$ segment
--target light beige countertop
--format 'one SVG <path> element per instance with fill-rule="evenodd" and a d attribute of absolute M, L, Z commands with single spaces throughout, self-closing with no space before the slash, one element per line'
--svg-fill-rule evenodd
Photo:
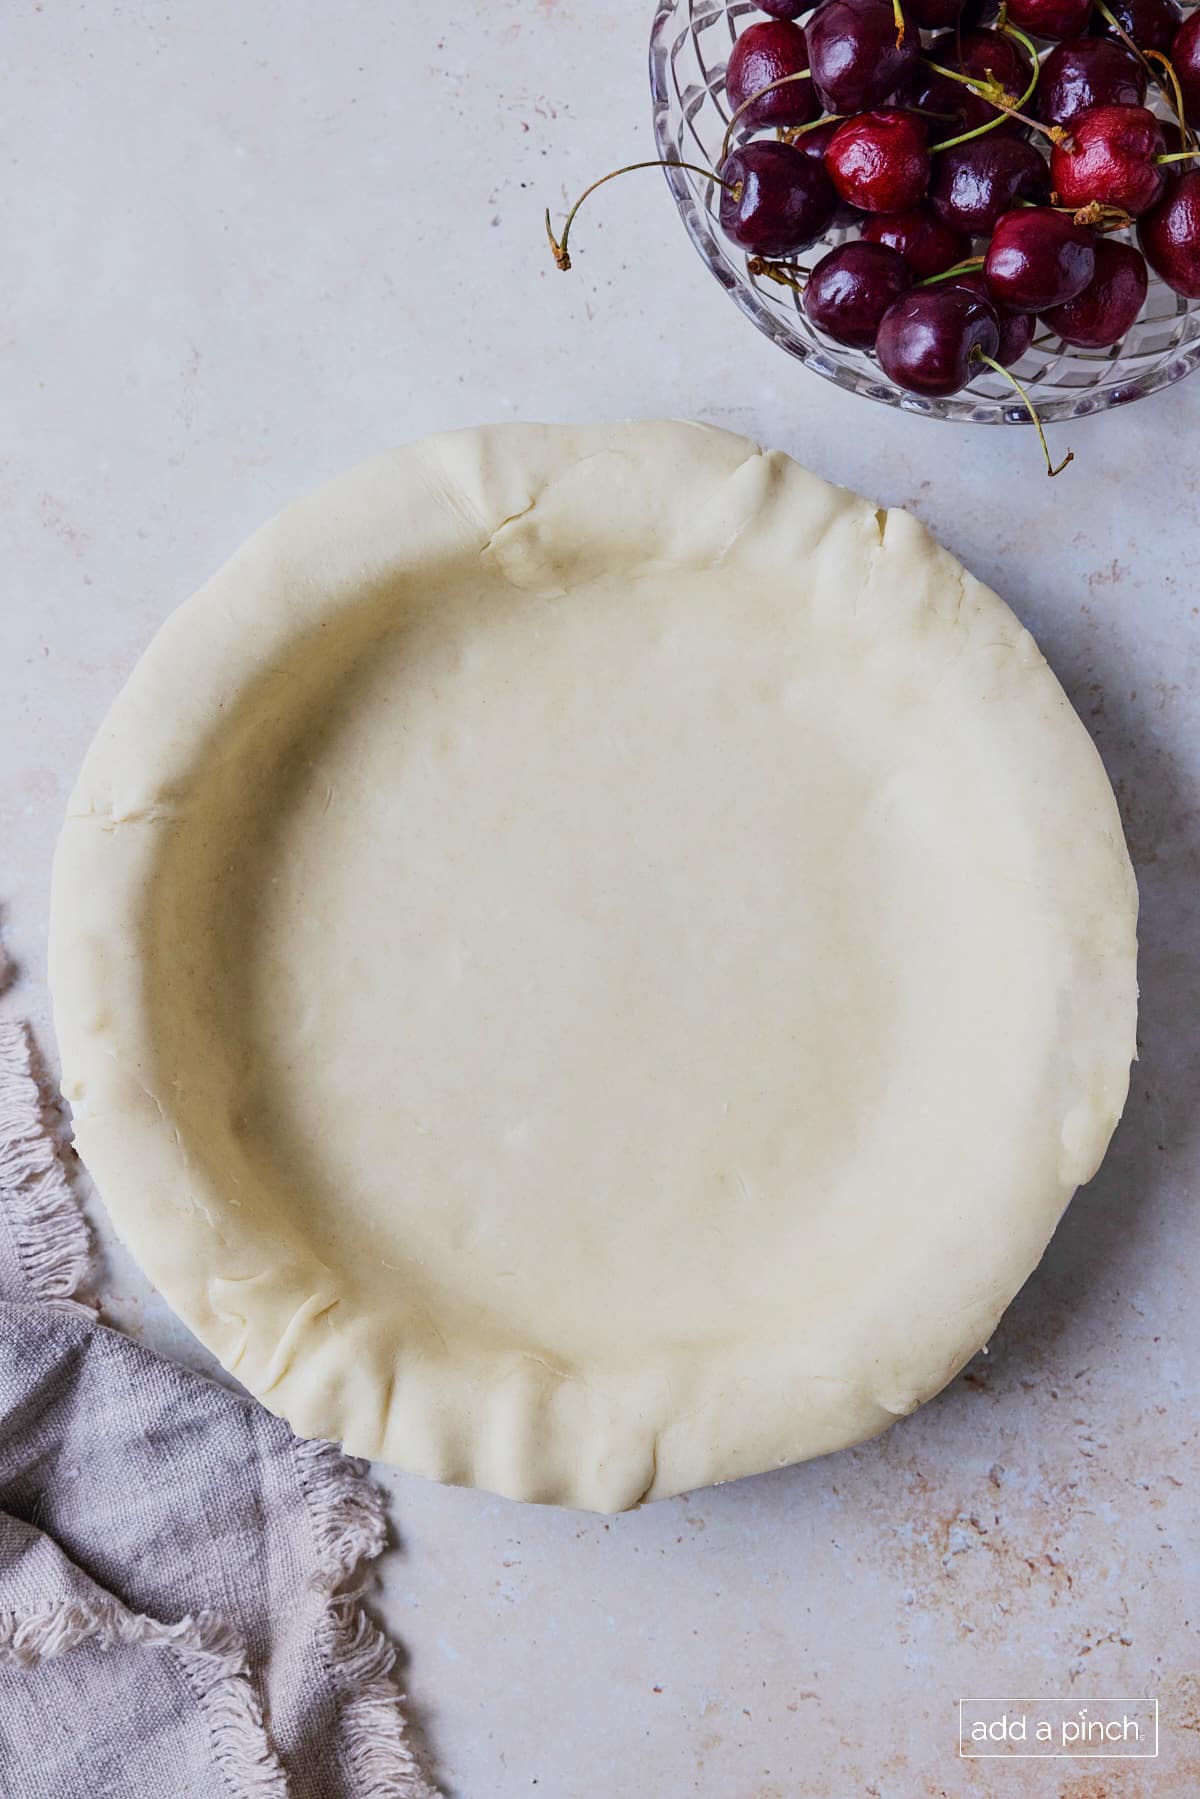
<path fill-rule="evenodd" d="M 804 1467 L 663 1503 L 615 1520 L 529 1508 L 388 1474 L 401 1549 L 384 1568 L 379 1609 L 409 1651 L 405 1682 L 447 1792 L 461 1799 L 900 1799 L 968 1795 L 1184 1799 L 1200 1790 L 1200 1534 L 1197 1511 L 1197 1093 L 1200 1082 L 1200 598 L 1196 584 L 1199 382 L 1053 435 L 1078 461 L 1050 484 L 1030 433 L 915 421 L 840 392 L 794 365 L 741 319 L 693 254 L 657 175 L 614 185 L 579 222 L 573 277 L 551 268 L 539 216 L 612 165 L 652 153 L 644 63 L 649 8 L 610 0 L 458 0 L 452 5 L 144 0 L 142 5 L 14 0 L 6 15 L 0 110 L 6 249 L 1 270 L 0 927 L 18 973 L 0 1007 L 30 1017 L 53 1064 L 45 975 L 47 892 L 54 836 L 81 753 L 123 677 L 161 619 L 280 503 L 373 450 L 433 429 L 490 419 L 694 415 L 786 449 L 822 474 L 918 513 L 1032 627 L 1100 745 L 1122 805 L 1142 893 L 1142 1050 L 1119 1138 L 990 1347 L 938 1400 L 873 1444 Z M 1163 1751 L 1155 1762 L 960 1762 L 958 1696 L 1159 1697 Z M 91 1202 L 108 1258 L 107 1315 L 165 1352 L 204 1361 L 112 1240 Z"/>

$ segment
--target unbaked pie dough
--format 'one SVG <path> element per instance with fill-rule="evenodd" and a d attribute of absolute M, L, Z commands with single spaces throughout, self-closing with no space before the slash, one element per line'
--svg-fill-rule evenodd
<path fill-rule="evenodd" d="M 736 436 L 680 423 L 484 429 L 438 437 L 375 459 L 282 513 L 161 628 L 86 758 L 56 859 L 51 950 L 57 1029 L 79 1148 L 123 1237 L 176 1311 L 234 1374 L 297 1429 L 434 1478 L 603 1511 L 809 1457 L 869 1437 L 937 1392 L 985 1340 L 1040 1256 L 1073 1189 L 1094 1172 L 1122 1109 L 1134 1046 L 1136 892 L 1112 793 L 1093 745 L 1026 630 L 904 512 L 886 513 Z"/>

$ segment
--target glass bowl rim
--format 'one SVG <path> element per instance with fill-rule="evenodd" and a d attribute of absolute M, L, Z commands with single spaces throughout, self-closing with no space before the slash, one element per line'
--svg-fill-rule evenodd
<path fill-rule="evenodd" d="M 1031 418 L 1015 392 L 1008 397 L 994 398 L 965 391 L 942 399 L 927 399 L 894 386 L 879 369 L 874 379 L 844 356 L 833 341 L 808 341 L 780 321 L 749 282 L 731 267 L 708 212 L 702 207 L 683 169 L 668 166 L 663 173 L 689 238 L 712 275 L 751 322 L 783 350 L 824 379 L 860 396 L 922 416 L 958 423 L 1013 424 L 1031 426 Z M 1073 421 L 1141 400 L 1184 379 L 1200 365 L 1200 336 L 1163 352 L 1157 365 L 1119 385 L 1082 388 L 1076 397 L 1045 398 L 1031 382 L 1039 416 L 1045 425 Z M 696 0 L 657 0 L 650 36 L 649 67 L 655 141 L 660 158 L 679 155 L 673 127 L 674 108 L 668 75 L 669 51 L 663 41 L 668 25 L 675 23 L 694 33 Z M 728 10 L 728 0 L 701 0 L 713 16 Z M 1166 287 L 1152 269 L 1151 284 Z"/>

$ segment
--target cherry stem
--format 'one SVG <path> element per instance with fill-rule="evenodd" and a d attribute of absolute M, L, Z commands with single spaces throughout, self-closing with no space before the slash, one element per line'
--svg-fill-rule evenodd
<path fill-rule="evenodd" d="M 988 89 L 998 93 L 1005 92 L 999 83 L 992 79 L 981 82 L 979 79 L 945 67 L 928 57 L 921 57 L 923 65 L 944 77 L 969 87 L 991 103 L 995 104 Z"/>
<path fill-rule="evenodd" d="M 1016 40 L 1026 51 L 1032 63 L 1032 80 L 1018 104 L 1024 105 L 1032 95 L 1040 75 L 1041 66 L 1037 47 L 1028 35 L 1008 21 L 1006 7 L 1002 4 L 997 15 L 996 30 Z"/>
<path fill-rule="evenodd" d="M 1053 145 L 1072 151 L 1075 147 L 1073 138 L 1065 126 L 1053 124 L 1048 125 L 1018 109 L 1024 104 L 1023 100 L 1015 104 L 1010 104 L 1006 101 L 1001 102 L 1006 115 L 1019 121 L 1049 138 Z"/>
<path fill-rule="evenodd" d="M 811 80 L 811 70 L 807 69 L 775 79 L 753 92 L 742 102 L 731 116 L 728 123 L 722 144 L 719 161 L 723 163 L 728 153 L 732 135 L 738 121 L 760 98 L 785 85 L 803 80 Z"/>
<path fill-rule="evenodd" d="M 1131 227 L 1134 221 L 1132 215 L 1124 209 L 1098 201 L 1091 201 L 1079 210 L 1056 207 L 1052 209 L 1068 213 L 1076 225 L 1104 230 L 1119 230 Z"/>
<path fill-rule="evenodd" d="M 793 145 L 802 137 L 820 126 L 839 120 L 845 115 L 825 114 L 816 119 L 803 124 L 781 128 L 779 134 L 780 140 Z"/>
<path fill-rule="evenodd" d="M 929 59 L 921 59 L 934 71 L 966 85 L 987 103 L 998 109 L 995 117 L 976 128 L 930 146 L 931 154 L 979 137 L 993 130 L 1007 119 L 1014 118 L 1049 137 L 1052 143 L 1070 145 L 1070 135 L 1063 126 L 1047 125 L 1023 112 L 1036 87 L 1040 72 L 1036 48 L 1023 33 L 1006 24 L 1003 29 L 1020 41 L 1031 54 L 1033 68 L 1030 81 L 1018 100 L 989 74 L 986 80 L 980 81 L 945 68 Z"/>
<path fill-rule="evenodd" d="M 1156 165 L 1166 165 L 1190 159 L 1200 154 L 1200 150 L 1193 148 L 1173 153 L 1159 155 L 1152 159 Z"/>
<path fill-rule="evenodd" d="M 1067 454 L 1057 466 L 1053 464 L 1049 448 L 1039 414 L 1023 384 L 1002 364 L 986 354 L 977 346 L 971 350 L 971 359 L 981 362 L 1008 381 L 1023 402 L 1036 429 L 1046 463 L 1048 475 L 1052 478 L 1061 473 L 1074 459 L 1074 452 L 1068 448 Z"/>
<path fill-rule="evenodd" d="M 751 276 L 768 278 L 801 294 L 806 290 L 807 278 L 801 272 L 780 263 L 772 263 L 759 256 L 753 256 L 747 260 L 747 271 Z"/>
<path fill-rule="evenodd" d="M 907 23 L 902 8 L 901 0 L 892 0 L 892 7 L 896 30 L 896 44 L 897 50 L 903 46 L 907 32 Z"/>
<path fill-rule="evenodd" d="M 1142 50 L 1104 0 L 1095 0 L 1096 9 L 1128 50 L 1145 66 L 1145 60 Z"/>
<path fill-rule="evenodd" d="M 920 280 L 915 286 L 924 287 L 951 280 L 958 275 L 979 270 L 984 266 L 985 257 L 979 256 L 960 262 L 945 270 Z"/>
<path fill-rule="evenodd" d="M 1163 74 L 1155 76 L 1158 86 L 1166 94 L 1177 119 L 1181 149 L 1187 149 L 1190 143 L 1194 142 L 1194 137 L 1186 120 L 1184 103 L 1176 70 L 1168 57 L 1157 50 L 1147 49 L 1143 54 L 1143 60 L 1147 65 L 1151 62 L 1162 64 Z"/>
<path fill-rule="evenodd" d="M 741 183 L 728 182 L 712 171 L 696 164 L 675 159 L 655 159 L 627 165 L 609 172 L 587 187 L 570 209 L 559 238 L 555 238 L 548 207 L 545 214 L 545 229 L 555 263 L 559 270 L 565 272 L 571 270 L 572 264 L 568 248 L 568 236 L 576 215 L 586 199 L 600 187 L 619 176 L 642 169 L 659 168 L 676 168 L 697 174 L 732 193 L 736 199 L 740 195 Z"/>

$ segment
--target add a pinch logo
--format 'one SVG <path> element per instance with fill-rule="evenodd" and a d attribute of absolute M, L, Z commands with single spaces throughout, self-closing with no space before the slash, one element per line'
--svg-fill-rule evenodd
<path fill-rule="evenodd" d="M 1158 1703 L 1152 1699 L 1096 1699 L 1086 1700 L 1028 1699 L 959 1700 L 959 1755 L 963 1758 L 1096 1758 L 1119 1759 L 1152 1758 L 1158 1755 Z"/>

